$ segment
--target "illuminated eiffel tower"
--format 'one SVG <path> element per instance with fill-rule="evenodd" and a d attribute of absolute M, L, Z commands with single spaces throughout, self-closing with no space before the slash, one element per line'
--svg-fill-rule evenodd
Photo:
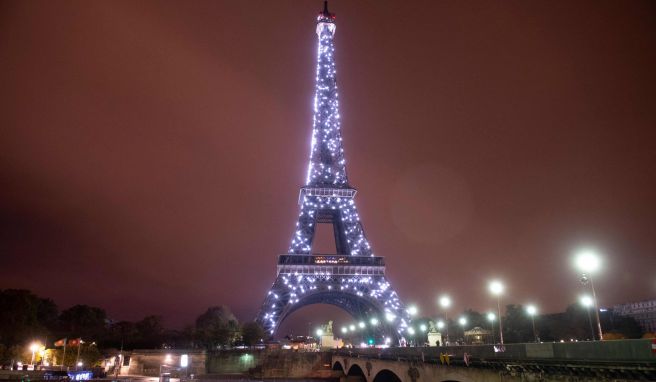
<path fill-rule="evenodd" d="M 317 19 L 318 53 L 311 151 L 306 183 L 300 190 L 299 200 L 300 212 L 288 254 L 280 255 L 278 260 L 277 277 L 266 297 L 256 320 L 272 335 L 283 320 L 299 308 L 318 303 L 335 305 L 350 313 L 354 318 L 376 328 L 376 332 L 387 333 L 399 338 L 409 323 L 409 315 L 385 276 L 384 258 L 374 255 L 364 233 L 354 200 L 357 191 L 348 182 L 341 134 L 334 54 L 335 15 L 329 12 L 326 4 Z M 332 224 L 334 233 L 336 253 L 325 255 L 310 254 L 317 224 Z"/>

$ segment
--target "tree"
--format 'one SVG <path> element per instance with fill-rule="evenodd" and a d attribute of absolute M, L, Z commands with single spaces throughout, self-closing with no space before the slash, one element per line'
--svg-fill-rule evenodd
<path fill-rule="evenodd" d="M 164 330 L 161 316 L 150 315 L 145 317 L 135 324 L 138 335 L 138 347 L 145 348 L 161 348 L 164 342 Z"/>
<path fill-rule="evenodd" d="M 196 322 L 196 337 L 198 344 L 208 349 L 215 349 L 229 345 L 233 343 L 237 334 L 239 329 L 239 325 L 237 320 L 228 307 L 222 305 L 217 307 L 211 307 L 204 313 L 197 317 Z"/>
<path fill-rule="evenodd" d="M 87 340 L 91 340 L 95 341 L 106 336 L 107 324 L 107 314 L 103 309 L 86 305 L 76 305 L 63 311 L 59 317 L 60 327 L 65 337 L 72 338 L 79 337 Z"/>
<path fill-rule="evenodd" d="M 102 359 L 102 355 L 97 347 L 94 343 L 81 343 L 79 362 L 82 362 L 84 367 L 90 367 L 97 366 Z M 78 360 L 77 355 L 77 347 L 71 347 L 66 349 L 65 359 L 63 364 L 67 366 L 75 366 Z M 63 348 L 56 349 L 51 349 L 47 350 L 48 353 L 47 358 L 58 364 L 62 365 Z"/>
<path fill-rule="evenodd" d="M 28 290 L 16 289 L 8 289 L 4 290 L 0 290 L 0 343 L 9 347 L 19 344 L 23 344 L 35 338 L 42 338 L 47 336 L 57 317 L 57 308 L 53 301 L 49 299 L 40 298 Z"/>
<path fill-rule="evenodd" d="M 265 330 L 259 323 L 255 322 L 249 322 L 242 325 L 241 331 L 243 343 L 247 346 L 253 346 L 261 342 L 265 338 L 266 334 Z"/>
<path fill-rule="evenodd" d="M 528 342 L 532 340 L 533 338 L 531 322 L 522 305 L 510 304 L 506 306 L 506 314 L 503 318 L 503 333 L 505 342 L 510 343 Z"/>
<path fill-rule="evenodd" d="M 128 321 L 120 321 L 110 325 L 107 332 L 107 336 L 102 345 L 120 349 L 120 348 L 133 350 L 138 338 L 138 331 L 135 323 Z"/>

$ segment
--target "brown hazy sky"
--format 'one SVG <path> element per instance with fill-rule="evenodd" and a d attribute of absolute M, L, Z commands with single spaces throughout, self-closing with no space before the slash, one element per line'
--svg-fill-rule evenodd
<path fill-rule="evenodd" d="M 316 54 L 315 17 L 323 2 L 309 1 L 2 1 L 0 5 L 0 288 L 27 288 L 54 299 L 63 309 L 77 302 L 102 306 L 116 319 L 138 319 L 147 314 L 162 314 L 170 325 L 186 324 L 210 305 L 228 304 L 242 320 L 252 319 L 274 278 L 276 255 L 286 252 L 298 212 L 297 195 L 307 167 Z M 389 278 L 405 302 L 419 304 L 424 314 L 437 314 L 436 295 L 450 292 L 458 310 L 469 307 L 483 311 L 494 305 L 485 285 L 494 276 L 508 284 L 506 303 L 536 302 L 543 311 L 560 311 L 582 291 L 570 260 L 573 249 L 592 244 L 604 254 L 604 270 L 596 279 L 602 305 L 656 298 L 656 2 L 643 1 L 337 1 L 329 5 L 337 15 L 336 49 L 343 133 L 350 180 L 359 191 L 356 201 L 375 254 L 386 257 Z"/>

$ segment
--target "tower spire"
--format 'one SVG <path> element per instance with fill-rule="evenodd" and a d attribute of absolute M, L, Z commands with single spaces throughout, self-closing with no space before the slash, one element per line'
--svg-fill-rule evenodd
<path fill-rule="evenodd" d="M 289 253 L 294 254 L 310 254 L 317 223 L 332 223 L 333 227 L 337 254 L 359 256 L 374 256 L 364 233 L 354 201 L 356 190 L 349 185 L 346 169 L 346 163 L 342 142 L 334 51 L 335 15 L 327 10 L 327 1 L 317 19 L 317 30 L 318 42 L 313 124 L 310 157 L 305 186 L 301 188 L 299 202 L 301 209 Z"/>

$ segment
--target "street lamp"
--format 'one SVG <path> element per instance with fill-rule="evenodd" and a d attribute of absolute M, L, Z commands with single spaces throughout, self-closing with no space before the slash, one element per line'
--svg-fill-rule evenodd
<path fill-rule="evenodd" d="M 444 311 L 445 320 L 446 326 L 446 343 L 448 346 L 449 340 L 448 309 L 451 305 L 452 302 L 449 296 L 445 295 L 442 295 L 439 299 L 439 303 L 442 308 Z"/>
<path fill-rule="evenodd" d="M 603 334 L 600 321 L 598 304 L 595 290 L 591 274 L 599 270 L 601 263 L 599 256 L 592 250 L 587 249 L 578 253 L 575 259 L 575 263 L 578 269 L 582 272 L 581 281 L 585 286 L 589 280 L 591 288 L 593 305 L 595 310 L 599 340 L 603 340 Z"/>
<path fill-rule="evenodd" d="M 492 332 L 492 342 L 493 344 L 495 340 L 494 327 L 494 322 L 496 319 L 495 313 L 489 312 L 487 314 L 487 319 L 490 323 Z"/>
<path fill-rule="evenodd" d="M 420 329 L 422 332 L 426 332 L 427 328 L 428 327 L 424 324 L 422 324 L 420 325 Z"/>
<path fill-rule="evenodd" d="M 499 326 L 500 342 L 502 346 L 504 343 L 503 338 L 502 323 L 502 319 L 500 307 L 501 296 L 505 288 L 503 284 L 499 280 L 495 280 L 489 283 L 489 289 L 492 294 L 497 296 L 498 313 L 499 319 Z"/>
<path fill-rule="evenodd" d="M 346 327 L 342 327 L 341 330 L 342 333 L 344 334 L 348 333 L 348 328 Z"/>
<path fill-rule="evenodd" d="M 588 319 L 591 332 L 591 338 L 594 342 L 595 336 L 590 313 L 590 307 L 594 305 L 593 300 L 590 296 L 586 295 L 580 297 L 580 302 L 586 309 Z"/>
<path fill-rule="evenodd" d="M 418 312 L 418 308 L 414 305 L 408 307 L 407 311 L 411 317 L 417 315 Z"/>
<path fill-rule="evenodd" d="M 526 310 L 527 314 L 531 317 L 532 325 L 533 329 L 534 339 L 536 343 L 539 342 L 537 333 L 535 325 L 535 316 L 537 313 L 537 308 L 533 305 L 527 305 Z"/>
<path fill-rule="evenodd" d="M 366 327 L 365 323 L 361 321 L 360 323 L 359 321 L 359 325 L 358 323 L 359 328 L 364 329 Z"/>
<path fill-rule="evenodd" d="M 377 326 L 379 322 L 377 318 L 374 317 L 370 319 L 370 322 L 372 326 Z"/>

